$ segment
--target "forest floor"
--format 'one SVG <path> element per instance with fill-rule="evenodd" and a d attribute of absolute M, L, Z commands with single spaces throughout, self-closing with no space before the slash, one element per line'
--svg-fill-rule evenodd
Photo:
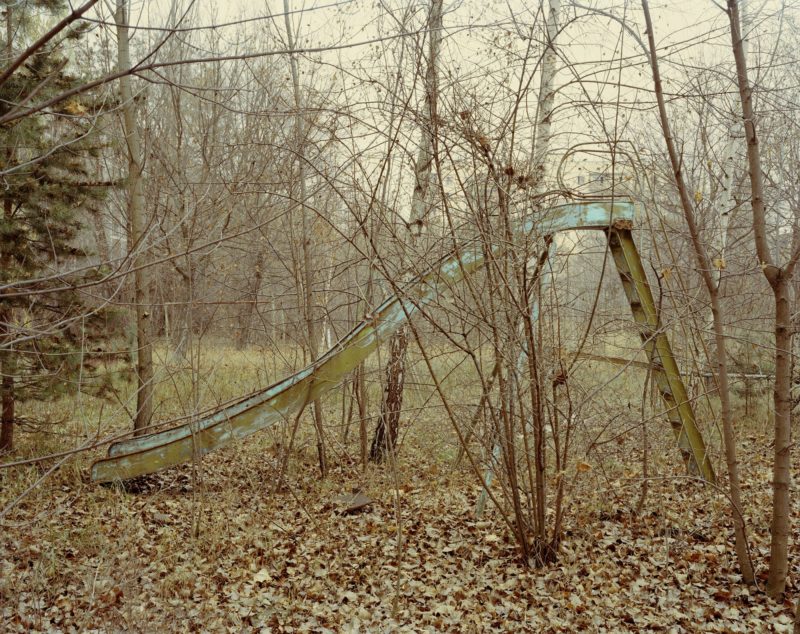
<path fill-rule="evenodd" d="M 800 589 L 800 566 L 791 568 L 786 602 L 771 602 L 760 589 L 742 586 L 733 557 L 733 538 L 723 481 L 717 488 L 686 477 L 668 437 L 654 438 L 649 467 L 648 492 L 641 513 L 634 512 L 643 487 L 636 439 L 581 456 L 562 476 L 568 481 L 564 536 L 558 561 L 540 569 L 522 567 L 511 533 L 492 504 L 479 520 L 474 512 L 479 486 L 466 461 L 454 467 L 455 441 L 439 410 L 419 408 L 428 413 L 404 424 L 406 431 L 395 468 L 370 466 L 365 472 L 353 457 L 358 449 L 329 438 L 331 469 L 325 481 L 319 478 L 313 438 L 301 438 L 289 461 L 288 488 L 274 491 L 281 462 L 278 432 L 263 432 L 238 445 L 207 456 L 198 467 L 184 466 L 142 479 L 126 490 L 89 481 L 89 466 L 101 451 L 76 455 L 51 474 L 52 461 L 0 471 L 0 511 L 14 507 L 0 518 L 0 631 L 5 632 L 440 632 L 790 632 L 793 623 L 792 600 Z M 740 433 L 747 529 L 760 586 L 764 586 L 768 556 L 771 484 L 768 426 L 751 419 Z M 20 434 L 20 448 L 12 460 L 57 449 L 58 443 L 33 434 Z M 357 513 L 344 513 L 338 497 L 359 490 L 375 501 Z M 800 505 L 794 504 L 792 526 L 800 527 Z M 232 396 L 246 387 L 236 382 L 229 387 Z M 19 499 L 39 478 L 43 482 Z"/>

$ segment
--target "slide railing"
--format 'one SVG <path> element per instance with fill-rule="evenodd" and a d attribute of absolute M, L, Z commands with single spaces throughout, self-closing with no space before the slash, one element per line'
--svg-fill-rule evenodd
<path fill-rule="evenodd" d="M 403 286 L 402 292 L 387 299 L 348 334 L 311 365 L 255 394 L 221 409 L 206 417 L 151 434 L 119 441 L 109 447 L 108 456 L 95 462 L 92 467 L 92 479 L 97 482 L 119 481 L 159 471 L 186 462 L 233 443 L 301 412 L 306 405 L 340 384 L 346 375 L 354 369 L 418 311 L 438 298 L 448 289 L 481 268 L 485 262 L 485 255 L 479 242 L 475 241 L 443 258 L 436 266 Z M 567 230 L 590 229 L 630 229 L 634 219 L 634 208 L 631 202 L 582 201 L 558 206 L 523 224 L 518 231 L 518 235 L 544 236 Z M 699 445 L 691 447 L 688 458 L 697 466 L 706 463 L 705 448 L 691 418 L 691 429 L 681 434 L 682 439 L 699 439 Z M 496 244 L 492 253 L 499 256 L 505 247 Z M 708 476 L 710 470 L 697 469 Z"/>

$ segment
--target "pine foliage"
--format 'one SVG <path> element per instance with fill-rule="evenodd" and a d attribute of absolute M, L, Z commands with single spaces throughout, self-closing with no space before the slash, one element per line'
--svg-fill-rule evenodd
<path fill-rule="evenodd" d="M 80 371 L 80 390 L 105 391 L 108 379 L 97 372 L 97 357 L 87 351 L 101 351 L 106 312 L 95 294 L 78 290 L 89 278 L 59 275 L 79 266 L 90 256 L 77 244 L 84 221 L 103 198 L 103 189 L 92 185 L 96 180 L 91 159 L 100 152 L 100 137 L 95 131 L 96 107 L 87 98 L 68 100 L 56 109 L 23 117 L 0 130 L 0 259 L 0 284 L 12 284 L 0 305 L 5 329 L 4 372 L 13 367 L 17 400 L 49 398 L 76 389 L 75 382 Z M 86 30 L 78 27 L 58 37 L 34 54 L 0 88 L 0 116 L 25 106 L 29 100 L 40 101 L 79 85 L 82 80 L 77 71 L 75 42 Z M 7 13 L 2 48 L 7 65 L 39 36 L 48 20 L 63 15 L 67 4 L 57 0 L 38 0 L 13 7 L 10 17 Z"/>

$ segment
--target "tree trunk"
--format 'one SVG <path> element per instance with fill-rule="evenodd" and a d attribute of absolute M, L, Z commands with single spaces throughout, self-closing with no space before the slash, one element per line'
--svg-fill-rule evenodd
<path fill-rule="evenodd" d="M 661 126 L 682 208 L 698 268 L 710 299 L 716 351 L 717 383 L 721 404 L 724 447 L 729 480 L 729 489 L 737 559 L 742 576 L 747 584 L 755 583 L 754 571 L 749 556 L 743 514 L 735 432 L 730 397 L 725 332 L 720 305 L 718 280 L 712 273 L 712 265 L 695 219 L 695 213 L 682 171 L 682 163 L 672 136 L 661 81 L 655 42 L 655 37 L 647 0 L 641 0 L 646 23 L 650 61 Z"/>
<path fill-rule="evenodd" d="M 715 339 L 717 370 L 717 381 L 722 413 L 722 426 L 726 463 L 729 479 L 729 492 L 732 509 L 732 519 L 734 527 L 735 549 L 740 570 L 744 581 L 751 585 L 755 583 L 755 573 L 750 559 L 744 523 L 736 436 L 730 399 L 730 394 L 725 333 L 720 308 L 719 295 L 715 288 L 710 294 L 713 326 Z"/>
<path fill-rule="evenodd" d="M 549 8 L 546 29 L 546 46 L 542 61 L 541 78 L 537 106 L 537 125 L 534 135 L 534 144 L 531 161 L 534 191 L 540 193 L 544 184 L 546 165 L 552 133 L 552 119 L 554 110 L 555 94 L 553 83 L 557 68 L 558 57 L 555 44 L 559 29 L 560 0 L 549 0 Z"/>
<path fill-rule="evenodd" d="M 8 347 L 0 353 L 0 385 L 2 414 L 0 418 L 0 453 L 13 451 L 13 445 L 15 417 L 15 403 L 14 378 L 16 371 L 16 361 L 13 350 L 10 349 L 10 326 L 12 315 L 12 307 L 2 302 L 0 306 L 0 342 Z M 13 35 L 14 31 L 12 23 L 13 10 L 11 5 L 6 5 L 6 56 L 8 65 L 13 58 Z M 11 199 L 4 199 L 3 204 L 4 218 L 10 218 L 12 213 L 12 203 Z M 12 163 L 14 156 L 14 148 L 9 147 L 6 152 L 7 166 Z M 3 267 L 8 270 L 10 264 L 8 255 L 3 252 L 1 262 Z"/>
<path fill-rule="evenodd" d="M 298 180 L 300 192 L 300 200 L 302 227 L 303 281 L 304 292 L 303 307 L 307 331 L 307 348 L 312 362 L 317 360 L 317 335 L 316 312 L 314 308 L 314 281 L 312 231 L 313 225 L 308 223 L 307 197 L 305 177 L 305 160 L 304 151 L 306 139 L 301 126 L 301 99 L 298 66 L 295 55 L 290 55 L 290 63 L 295 109 L 295 138 L 298 167 Z M 313 401 L 313 415 L 316 433 L 318 458 L 321 476 L 325 477 L 327 473 L 327 464 L 324 437 L 324 423 L 320 398 Z M 290 51 L 294 49 L 294 37 L 291 24 L 289 0 L 284 0 L 284 13 L 288 47 Z"/>
<path fill-rule="evenodd" d="M 171 317 L 171 331 L 169 339 L 172 347 L 172 358 L 174 363 L 179 364 L 186 360 L 192 326 L 190 305 L 192 293 L 192 277 L 194 273 L 190 267 L 191 262 L 187 262 L 184 267 L 175 267 L 179 273 L 179 292 L 176 288 L 175 296 L 176 302 Z"/>
<path fill-rule="evenodd" d="M 0 386 L 2 405 L 2 417 L 0 423 L 0 454 L 13 451 L 14 441 L 15 409 L 15 394 L 14 385 L 16 369 L 15 365 L 14 351 L 6 349 L 0 355 L 0 372 L 2 379 Z M 10 318 L 10 310 L 6 307 L 0 314 L 0 327 L 2 331 L 2 340 L 8 340 L 8 325 Z"/>
<path fill-rule="evenodd" d="M 356 369 L 354 391 L 357 402 L 359 417 L 359 444 L 362 469 L 366 469 L 368 458 L 367 421 L 368 405 L 367 400 L 364 365 L 362 364 Z"/>
<path fill-rule="evenodd" d="M 722 164 L 723 170 L 721 181 L 721 190 L 715 200 L 715 211 L 720 221 L 717 249 L 717 256 L 714 268 L 714 278 L 716 286 L 720 286 L 722 270 L 726 268 L 725 258 L 727 245 L 727 237 L 731 214 L 733 197 L 732 198 L 735 147 L 735 130 L 738 126 L 738 121 L 730 125 L 729 136 L 724 147 Z"/>
<path fill-rule="evenodd" d="M 390 358 L 386 368 L 386 381 L 380 415 L 373 439 L 370 451 L 370 460 L 374 462 L 381 462 L 394 455 L 399 431 L 399 420 L 402 409 L 405 373 L 405 362 L 408 344 L 408 327 L 402 326 L 391 340 Z"/>
<path fill-rule="evenodd" d="M 411 212 L 408 224 L 412 236 L 420 234 L 429 211 L 431 177 L 434 159 L 433 148 L 436 134 L 437 102 L 438 95 L 437 62 L 441 40 L 443 0 L 432 0 L 428 20 L 429 46 L 426 74 L 425 121 L 428 129 L 423 129 L 419 152 L 414 166 L 415 184 L 412 196 Z M 408 330 L 404 325 L 391 338 L 389 359 L 386 368 L 386 387 L 381 412 L 373 439 L 370 459 L 376 461 L 393 452 L 398 430 L 391 425 L 397 426 L 402 405 L 405 371 L 405 360 L 408 343 Z"/>
<path fill-rule="evenodd" d="M 800 251 L 795 244 L 787 264 L 782 267 L 776 264 L 769 245 L 760 146 L 755 124 L 756 118 L 753 105 L 753 91 L 749 81 L 744 41 L 741 28 L 738 1 L 727 0 L 733 56 L 735 60 L 740 101 L 745 134 L 750 185 L 753 235 L 759 263 L 774 295 L 775 330 L 774 439 L 773 494 L 769 574 L 767 584 L 767 594 L 774 599 L 781 598 L 785 590 L 788 567 L 788 550 L 790 501 L 791 437 L 791 353 L 792 333 L 789 294 L 792 275 L 800 256 Z"/>
<path fill-rule="evenodd" d="M 239 325 L 239 335 L 237 338 L 237 347 L 240 351 L 247 346 L 250 340 L 253 318 L 257 306 L 258 296 L 261 286 L 263 276 L 264 254 L 259 250 L 254 267 L 255 273 L 252 279 L 252 283 L 248 293 L 248 300 L 244 307 L 240 316 Z"/>
<path fill-rule="evenodd" d="M 791 347 L 792 343 L 791 310 L 789 298 L 789 281 L 782 277 L 773 288 L 775 299 L 775 340 L 774 433 L 773 502 L 771 528 L 770 563 L 767 592 L 773 598 L 779 598 L 784 592 L 788 570 L 788 544 L 790 529 L 791 439 Z"/>
<path fill-rule="evenodd" d="M 144 160 L 143 145 L 140 132 L 136 122 L 136 109 L 129 75 L 119 79 L 128 159 L 128 193 L 129 251 L 133 253 L 132 262 L 134 269 L 134 299 L 136 315 L 137 387 L 137 406 L 134 429 L 139 436 L 150 425 L 152 417 L 153 375 L 151 329 L 150 319 L 151 311 L 149 281 L 149 271 L 146 267 L 147 257 L 144 241 L 146 230 L 144 190 L 142 177 Z M 118 40 L 118 69 L 122 71 L 130 68 L 129 38 L 127 9 L 125 0 L 117 0 L 115 16 Z"/>

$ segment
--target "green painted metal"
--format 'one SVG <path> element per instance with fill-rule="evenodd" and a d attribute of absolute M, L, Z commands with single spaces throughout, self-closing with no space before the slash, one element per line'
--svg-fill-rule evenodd
<path fill-rule="evenodd" d="M 702 436 L 697 427 L 694 412 L 667 336 L 660 321 L 653 296 L 638 252 L 629 228 L 608 228 L 606 232 L 610 248 L 635 320 L 639 327 L 639 333 L 649 360 L 655 382 L 667 407 L 667 415 L 677 440 L 678 446 L 691 473 L 698 475 L 711 482 L 715 482 L 715 475 Z"/>
<path fill-rule="evenodd" d="M 108 456 L 95 462 L 92 467 L 92 479 L 98 482 L 118 481 L 154 472 L 183 463 L 235 442 L 287 418 L 340 383 L 346 375 L 356 367 L 408 319 L 451 287 L 484 266 L 485 256 L 480 243 L 476 240 L 441 260 L 438 264 L 406 285 L 401 293 L 389 298 L 361 323 L 313 364 L 256 394 L 224 408 L 205 418 L 160 432 L 115 443 L 110 446 Z M 631 226 L 634 218 L 633 204 L 629 202 L 582 201 L 555 207 L 543 216 L 524 222 L 517 235 L 544 236 L 565 230 L 622 228 Z M 495 245 L 492 250 L 495 256 L 503 253 L 504 245 Z"/>

